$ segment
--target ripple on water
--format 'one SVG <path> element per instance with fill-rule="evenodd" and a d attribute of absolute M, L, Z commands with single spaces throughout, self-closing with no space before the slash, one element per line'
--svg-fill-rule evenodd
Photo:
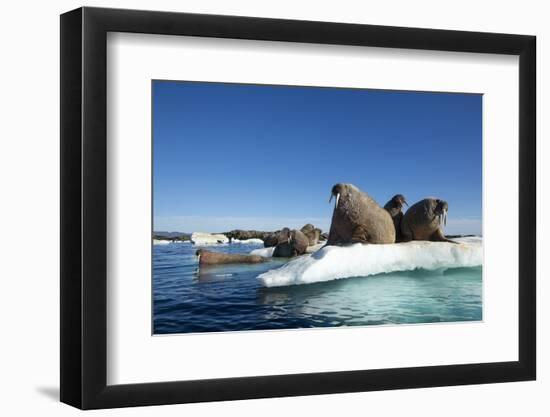
<path fill-rule="evenodd" d="M 262 264 L 199 268 L 194 254 L 197 248 L 192 245 L 170 244 L 153 246 L 154 334 L 327 327 L 446 322 L 455 321 L 473 321 L 482 319 L 481 291 L 482 287 L 482 267 L 459 268 L 451 270 L 399 272 L 374 276 L 352 278 L 305 285 L 268 288 L 260 286 L 257 276 L 263 272 L 280 266 L 285 260 L 271 260 Z M 208 249 L 232 253 L 247 253 L 259 246 L 241 244 L 217 246 Z"/>

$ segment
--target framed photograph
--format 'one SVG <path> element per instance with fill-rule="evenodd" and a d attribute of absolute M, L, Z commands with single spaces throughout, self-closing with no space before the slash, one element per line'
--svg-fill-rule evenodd
<path fill-rule="evenodd" d="M 535 37 L 531 36 L 241 17 L 94 8 L 83 8 L 61 15 L 61 402 L 86 409 L 534 380 L 536 375 Z"/>

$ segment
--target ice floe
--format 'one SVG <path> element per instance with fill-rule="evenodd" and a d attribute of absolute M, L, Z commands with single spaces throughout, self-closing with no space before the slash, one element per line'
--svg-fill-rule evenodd
<path fill-rule="evenodd" d="M 156 245 L 163 245 L 168 244 L 171 242 L 168 240 L 163 240 L 157 239 L 153 239 L 153 244 Z"/>
<path fill-rule="evenodd" d="M 190 240 L 196 245 L 204 245 L 221 244 L 228 243 L 229 239 L 225 235 L 221 234 L 215 234 L 199 232 L 195 232 L 191 234 Z"/>
<path fill-rule="evenodd" d="M 472 267 L 482 265 L 483 251 L 482 238 L 477 237 L 453 239 L 460 244 L 441 242 L 414 241 L 405 243 L 378 245 L 353 244 L 346 246 L 330 246 L 321 248 L 311 255 L 306 255 L 296 258 L 279 268 L 260 274 L 258 278 L 264 286 L 271 287 L 313 283 L 345 278 L 366 276 L 399 271 L 408 271 L 418 269 L 432 270 L 465 267 Z M 251 252 L 260 255 L 267 253 L 268 248 L 255 250 Z"/>
<path fill-rule="evenodd" d="M 232 239 L 231 243 L 234 244 L 249 244 L 247 245 L 259 244 L 263 245 L 263 240 L 256 238 L 253 238 L 249 239 L 242 240 L 236 239 Z"/>
<path fill-rule="evenodd" d="M 275 247 L 270 247 L 266 248 L 263 248 L 255 249 L 250 252 L 250 254 L 255 255 L 257 255 L 268 258 L 273 256 L 273 253 L 275 249 Z"/>

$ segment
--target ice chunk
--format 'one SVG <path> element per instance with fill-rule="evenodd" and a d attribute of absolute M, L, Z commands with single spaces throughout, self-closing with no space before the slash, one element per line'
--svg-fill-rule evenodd
<path fill-rule="evenodd" d="M 153 239 L 153 244 L 156 245 L 163 245 L 168 244 L 171 242 L 168 240 L 163 240 L 157 239 Z"/>
<path fill-rule="evenodd" d="M 225 235 L 221 234 L 215 234 L 199 232 L 193 232 L 190 239 L 195 245 L 204 245 L 221 244 L 228 243 L 229 239 Z"/>
<path fill-rule="evenodd" d="M 416 241 L 404 243 L 377 245 L 354 244 L 346 246 L 331 246 L 325 247 L 310 255 L 306 255 L 292 260 L 283 266 L 263 273 L 258 277 L 264 286 L 271 287 L 313 283 L 345 278 L 375 275 L 383 273 L 421 269 L 433 270 L 440 269 L 477 266 L 482 265 L 483 252 L 482 245 L 482 239 L 478 237 L 454 239 L 461 244 L 442 242 L 436 242 Z"/>
<path fill-rule="evenodd" d="M 234 239 L 230 242 L 233 244 L 248 244 L 250 245 L 255 244 L 259 244 L 263 245 L 263 240 L 256 238 L 252 238 L 250 239 L 241 240 L 237 239 Z"/>
<path fill-rule="evenodd" d="M 263 248 L 255 249 L 250 252 L 250 254 L 255 255 L 257 255 L 268 258 L 273 256 L 273 253 L 275 249 L 275 247 L 270 247 L 266 248 Z"/>

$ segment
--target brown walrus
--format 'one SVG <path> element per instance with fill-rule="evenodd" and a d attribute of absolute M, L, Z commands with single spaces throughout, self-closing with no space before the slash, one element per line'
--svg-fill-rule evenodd
<path fill-rule="evenodd" d="M 444 237 L 443 229 L 443 225 L 446 225 L 446 221 L 448 209 L 448 203 L 443 200 L 435 198 L 425 198 L 411 206 L 404 215 L 401 224 L 402 241 L 420 240 L 433 241 L 442 241 L 446 242 L 457 243 Z"/>
<path fill-rule="evenodd" d="M 234 254 L 222 253 L 218 252 L 214 252 L 203 249 L 196 250 L 196 254 L 198 257 L 199 265 L 213 265 L 222 264 L 245 263 L 261 263 L 265 261 L 265 259 L 258 255 Z"/>
<path fill-rule="evenodd" d="M 403 205 L 408 205 L 405 198 L 402 194 L 397 194 L 390 199 L 384 206 L 384 209 L 389 213 L 392 218 L 394 225 L 396 233 L 396 242 L 402 241 L 401 230 L 401 222 L 404 215 L 402 211 Z"/>
<path fill-rule="evenodd" d="M 281 240 L 281 242 L 289 238 L 291 232 L 289 228 L 287 227 L 286 227 L 279 231 L 276 231 L 268 235 L 264 238 L 264 247 L 268 248 L 269 247 L 274 247 L 278 245 Z"/>
<path fill-rule="evenodd" d="M 360 190 L 352 184 L 346 184 L 340 183 L 333 186 L 330 201 L 335 197 L 335 203 L 327 245 L 351 243 L 363 243 L 382 244 L 395 242 L 395 228 L 390 214 L 376 203 L 370 196 Z"/>
<path fill-rule="evenodd" d="M 299 230 L 308 238 L 309 242 L 309 246 L 311 246 L 316 245 L 319 241 L 321 233 L 321 230 L 317 228 L 313 225 L 309 223 L 305 225 Z"/>
<path fill-rule="evenodd" d="M 278 236 L 280 232 L 276 232 L 266 236 L 264 239 L 264 246 L 265 248 L 272 247 L 276 246 L 278 242 Z"/>
<path fill-rule="evenodd" d="M 305 253 L 307 248 L 309 245 L 309 241 L 305 234 L 298 230 L 294 230 L 290 231 L 288 228 L 284 228 L 279 234 L 278 238 L 278 242 L 273 252 L 273 257 L 292 257 L 301 255 Z"/>

